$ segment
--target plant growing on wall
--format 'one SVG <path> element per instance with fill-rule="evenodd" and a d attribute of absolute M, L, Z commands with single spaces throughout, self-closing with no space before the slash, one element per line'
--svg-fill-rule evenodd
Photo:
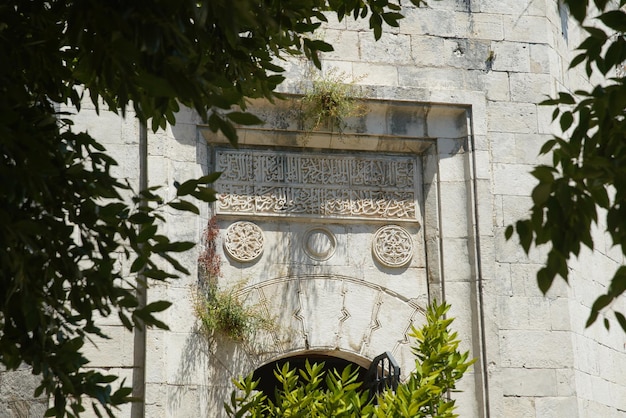
<path fill-rule="evenodd" d="M 246 306 L 244 302 L 236 294 L 234 290 L 219 290 L 216 285 L 211 285 L 208 294 L 198 297 L 196 304 L 196 313 L 201 323 L 203 333 L 209 338 L 217 333 L 237 342 L 242 342 L 247 341 L 250 336 L 254 334 L 255 330 L 263 329 L 268 330 L 272 330 L 272 321 L 262 314 L 259 306 Z"/>
<path fill-rule="evenodd" d="M 449 393 L 455 391 L 457 383 L 475 360 L 468 360 L 469 352 L 459 353 L 457 334 L 449 330 L 453 319 L 444 317 L 451 306 L 434 302 L 427 310 L 426 324 L 419 329 L 413 328 L 410 336 L 415 339 L 413 350 L 415 357 L 415 369 L 406 381 L 398 386 L 396 391 L 389 390 L 371 399 L 357 379 L 357 373 L 347 368 L 341 372 L 335 371 L 324 374 L 322 364 L 306 364 L 304 371 L 291 369 L 287 363 L 275 373 L 281 386 L 276 388 L 275 401 L 270 400 L 264 393 L 255 391 L 258 382 L 253 381 L 252 374 L 245 378 L 234 381 L 236 388 L 232 393 L 229 403 L 223 404 L 229 417 L 301 417 L 413 417 L 454 418 L 455 400 L 449 398 Z"/>
<path fill-rule="evenodd" d="M 258 329 L 272 330 L 272 320 L 262 313 L 259 306 L 247 306 L 244 302 L 236 293 L 237 289 L 223 290 L 219 289 L 217 281 L 221 274 L 221 260 L 217 250 L 217 238 L 220 230 L 214 217 L 209 220 L 203 235 L 202 243 L 203 248 L 198 257 L 199 271 L 199 285 L 196 291 L 195 312 L 201 323 L 201 330 L 209 338 L 217 333 L 237 342 L 244 342 Z"/>
<path fill-rule="evenodd" d="M 347 124 L 346 119 L 353 117 L 365 116 L 367 109 L 357 98 L 356 79 L 348 79 L 347 75 L 336 68 L 332 68 L 324 74 L 317 72 L 312 76 L 312 82 L 305 90 L 304 96 L 300 99 L 302 124 L 305 131 L 310 132 L 323 128 L 342 133 Z"/>

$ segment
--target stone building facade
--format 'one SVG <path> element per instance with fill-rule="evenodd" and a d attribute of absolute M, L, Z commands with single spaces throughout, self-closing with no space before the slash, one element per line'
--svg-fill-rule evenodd
<path fill-rule="evenodd" d="M 626 337 L 615 323 L 610 333 L 599 325 L 583 328 L 591 305 L 623 258 L 602 234 L 597 234 L 599 245 L 572 264 L 570 286 L 557 281 L 546 297 L 539 292 L 534 276 L 543 259 L 540 249 L 527 257 L 516 242 L 504 240 L 505 227 L 526 215 L 534 182 L 528 172 L 543 159 L 537 155 L 542 144 L 555 132 L 550 109 L 537 104 L 559 90 L 571 90 L 587 82 L 583 74 L 567 68 L 581 36 L 555 0 L 440 0 L 420 9 L 406 6 L 400 28 L 388 28 L 377 43 L 365 22 L 329 22 L 322 34 L 336 49 L 323 55 L 323 70 L 337 69 L 355 81 L 367 113 L 352 119 L 343 134 L 326 130 L 304 132 L 298 118 L 297 95 L 306 90 L 310 68 L 301 60 L 288 61 L 288 81 L 281 87 L 294 98 L 274 105 L 254 103 L 252 108 L 268 122 L 264 126 L 239 129 L 241 147 L 235 150 L 201 123 L 196 115 L 182 110 L 176 125 L 149 137 L 149 181 L 174 197 L 174 183 L 217 170 L 225 172 L 216 186 L 221 194 L 218 204 L 203 207 L 201 217 L 170 211 L 165 232 L 173 238 L 199 242 L 210 218 L 218 223 L 217 250 L 221 265 L 220 288 L 232 290 L 276 322 L 276 327 L 259 333 L 252 343 L 240 344 L 201 336 L 194 312 L 194 290 L 198 282 L 198 248 L 183 255 L 183 264 L 195 274 L 170 283 L 149 287 L 149 300 L 167 299 L 175 303 L 163 316 L 171 331 L 148 330 L 146 349 L 146 417 L 223 417 L 222 402 L 231 391 L 230 379 L 280 359 L 303 355 L 339 358 L 366 368 L 380 352 L 390 351 L 407 374 L 413 361 L 407 331 L 423 322 L 425 305 L 432 299 L 449 301 L 463 348 L 478 360 L 461 383 L 462 393 L 455 394 L 461 417 L 626 417 Z M 125 120 L 106 112 L 96 115 L 84 108 L 75 124 L 99 138 L 119 163 L 119 175 L 137 183 L 137 124 L 130 114 Z M 94 367 L 104 367 L 130 379 L 133 362 L 133 337 L 114 321 L 104 323 L 103 330 L 113 338 L 90 348 L 88 355 Z"/>

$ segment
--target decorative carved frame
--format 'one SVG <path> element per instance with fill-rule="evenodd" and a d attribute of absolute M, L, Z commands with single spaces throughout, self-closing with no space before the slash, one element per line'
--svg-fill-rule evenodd
<path fill-rule="evenodd" d="M 412 97 L 428 97 L 424 102 L 379 100 L 367 100 L 366 104 L 372 109 L 384 110 L 374 114 L 388 114 L 389 107 L 398 107 L 404 115 L 390 121 L 370 116 L 354 123 L 352 131 L 348 128 L 341 136 L 328 132 L 303 133 L 293 121 L 293 110 L 284 102 L 273 108 L 260 103 L 252 106 L 262 118 L 273 120 L 273 126 L 258 128 L 239 128 L 239 143 L 241 147 L 260 147 L 270 145 L 284 149 L 316 150 L 323 149 L 344 152 L 360 151 L 373 153 L 382 152 L 419 155 L 422 163 L 423 187 L 422 211 L 424 246 L 428 276 L 428 299 L 446 300 L 452 304 L 451 315 L 457 317 L 456 325 L 464 349 L 469 349 L 472 356 L 480 358 L 473 371 L 465 380 L 463 396 L 476 399 L 483 406 L 486 383 L 484 304 L 482 297 L 483 264 L 480 251 L 492 246 L 493 226 L 489 217 L 491 202 L 486 200 L 481 206 L 475 195 L 481 191 L 483 198 L 492 199 L 489 191 L 490 173 L 485 169 L 489 164 L 486 131 L 484 94 L 469 92 L 451 97 L 444 92 L 435 96 L 424 96 L 424 92 L 418 91 Z M 331 346 L 310 346 L 306 345 L 283 345 L 279 351 L 270 351 L 246 357 L 241 363 L 242 370 L 250 370 L 276 359 L 316 349 L 329 350 Z M 220 135 L 216 135 L 203 127 L 199 127 L 200 140 L 209 142 L 209 148 L 222 147 L 228 142 Z M 371 357 L 374 353 L 354 351 L 336 345 L 347 355 Z M 419 312 L 426 301 L 408 301 Z M 209 151 L 209 167 L 214 166 L 213 153 Z M 417 110 L 421 117 L 413 120 L 410 115 Z M 385 92 L 374 89 L 373 97 Z M 253 286 L 241 292 L 253 291 L 257 286 Z M 482 116 L 475 119 L 474 112 Z"/>

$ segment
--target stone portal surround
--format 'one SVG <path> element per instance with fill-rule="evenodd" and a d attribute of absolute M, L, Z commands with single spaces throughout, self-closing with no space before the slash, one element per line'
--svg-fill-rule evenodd
<path fill-rule="evenodd" d="M 469 107 L 464 105 L 436 105 L 402 102 L 384 102 L 373 100 L 366 103 L 373 110 L 356 125 L 368 127 L 367 134 L 347 132 L 340 138 L 327 131 L 306 135 L 281 125 L 274 127 L 270 121 L 290 116 L 289 105 L 279 104 L 270 111 L 259 102 L 256 109 L 270 124 L 263 128 L 242 128 L 239 132 L 241 149 L 234 150 L 223 147 L 226 139 L 201 128 L 200 133 L 209 143 L 209 168 L 225 172 L 216 186 L 221 194 L 214 210 L 225 232 L 238 221 L 262 225 L 265 247 L 260 256 L 247 262 L 232 259 L 225 247 L 225 255 L 234 262 L 224 271 L 224 286 L 239 286 L 239 294 L 251 303 L 259 303 L 284 332 L 275 333 L 263 343 L 261 349 L 238 360 L 243 374 L 275 359 L 312 350 L 349 353 L 369 359 L 389 348 L 407 371 L 414 367 L 408 337 L 411 322 L 418 325 L 424 318 L 414 312 L 422 312 L 428 299 L 442 299 L 444 279 L 446 283 L 445 296 L 461 319 L 456 328 L 465 347 L 475 357 L 480 357 L 480 325 L 475 288 L 471 287 L 474 266 L 473 251 L 467 251 L 475 242 L 468 239 L 473 230 L 472 192 L 473 155 L 468 153 Z M 369 225 L 369 253 L 346 254 L 345 240 L 333 232 L 338 224 Z M 391 192 L 404 196 L 399 207 L 415 208 L 413 213 L 406 210 L 399 216 L 381 209 L 358 212 L 353 208 L 380 208 Z M 282 247 L 266 247 L 271 241 L 292 222 L 301 225 Z M 465 385 L 462 397 L 476 399 L 480 396 L 483 377 L 476 377 L 477 386 Z M 325 190 L 331 190 L 335 212 L 322 212 Z M 476 110 L 484 109 L 484 97 L 470 95 L 465 98 Z M 416 285 L 423 293 L 407 298 L 404 291 Z M 363 193 L 342 198 L 340 193 L 353 187 Z M 417 235 L 404 234 L 409 225 L 421 226 Z M 295 251 L 303 255 L 296 263 L 290 263 L 288 256 Z M 479 124 L 473 131 L 481 136 L 484 124 Z M 386 187 L 375 188 L 376 178 Z M 387 124 L 380 124 L 381 118 L 395 121 Z M 358 236 L 360 247 L 368 241 Z M 483 375 L 479 360 L 476 373 Z M 285 278 L 285 269 L 294 273 Z M 385 295 L 381 300 L 374 289 Z M 372 159 L 368 165 L 358 161 Z M 374 197 L 373 192 L 388 193 Z M 349 178 L 355 173 L 356 184 Z M 310 276 L 319 271 L 324 275 Z"/>

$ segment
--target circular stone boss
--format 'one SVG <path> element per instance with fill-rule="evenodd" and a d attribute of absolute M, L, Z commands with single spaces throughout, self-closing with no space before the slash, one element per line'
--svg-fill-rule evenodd
<path fill-rule="evenodd" d="M 375 234 L 373 242 L 373 252 L 376 259 L 382 264 L 388 267 L 401 267 L 407 264 L 411 259 L 413 255 L 413 242 L 409 233 L 403 228 L 396 225 L 382 226 Z"/>
<path fill-rule="evenodd" d="M 303 241 L 304 252 L 312 259 L 319 261 L 325 261 L 332 257 L 336 248 L 336 240 L 332 232 L 324 228 L 319 227 L 315 227 L 308 230 L 305 234 Z"/>
<path fill-rule="evenodd" d="M 240 221 L 232 224 L 226 230 L 224 242 L 224 248 L 227 254 L 232 258 L 241 262 L 250 262 L 259 257 L 263 250 L 264 246 L 264 236 L 262 230 L 254 223 L 246 221 Z"/>

